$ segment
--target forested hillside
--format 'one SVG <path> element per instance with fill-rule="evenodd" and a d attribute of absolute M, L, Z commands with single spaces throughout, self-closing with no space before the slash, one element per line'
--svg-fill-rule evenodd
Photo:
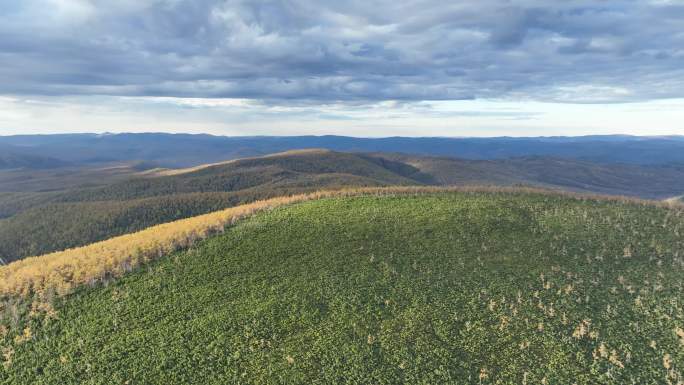
<path fill-rule="evenodd" d="M 153 254 L 156 260 L 133 272 L 103 245 L 98 253 L 84 253 L 69 266 L 80 273 L 62 277 L 90 282 L 87 275 L 98 263 L 127 275 L 113 281 L 111 275 L 99 274 L 98 284 L 86 286 L 65 297 L 54 298 L 55 291 L 43 290 L 31 306 L 6 295 L 1 324 L 3 351 L 0 382 L 7 384 L 53 384 L 76 383 L 212 384 L 243 383 L 324 384 L 351 381 L 360 384 L 430 383 L 507 384 L 676 384 L 684 380 L 684 324 L 683 283 L 684 211 L 680 208 L 529 192 L 433 192 L 406 189 L 403 193 L 322 199 L 283 207 L 243 220 L 186 250 Z M 137 238 L 139 245 L 151 244 L 163 230 Z M 128 249 L 134 249 L 136 237 L 129 237 Z M 51 280 L 35 280 L 41 286 Z"/>
<path fill-rule="evenodd" d="M 419 157 L 402 154 L 379 154 L 379 156 L 412 166 L 424 173 L 434 177 L 433 183 L 447 185 L 504 185 L 523 184 L 550 187 L 571 191 L 579 191 L 615 195 L 622 195 L 653 199 L 662 199 L 670 197 L 678 191 L 684 192 L 684 165 L 643 166 L 623 164 L 603 164 L 591 162 L 550 157 L 523 157 L 495 160 L 474 160 L 433 157 Z"/>
<path fill-rule="evenodd" d="M 15 169 L 19 168 L 28 169 L 45 169 L 54 168 L 67 165 L 67 163 L 54 158 L 44 157 L 36 155 L 30 155 L 18 153 L 7 152 L 2 148 L 0 146 L 0 170 L 5 169 Z"/>
<path fill-rule="evenodd" d="M 213 211 L 258 199 L 329 188 L 402 185 L 493 185 L 500 186 L 527 185 L 582 192 L 593 192 L 661 199 L 684 193 L 684 167 L 668 166 L 603 165 L 580 161 L 533 157 L 498 160 L 468 160 L 448 158 L 422 157 L 398 154 L 360 154 L 342 153 L 325 150 L 302 150 L 260 157 L 242 159 L 184 169 L 149 169 L 149 165 L 130 165 L 102 170 L 88 170 L 81 174 L 64 173 L 63 187 L 71 180 L 93 186 L 49 191 L 0 193 L 0 218 L 6 218 L 0 224 L 0 257 L 7 261 L 77 246 L 139 230 L 152 225 Z M 50 186 L 58 185 L 51 179 Z"/>
<path fill-rule="evenodd" d="M 156 167 L 154 164 L 141 162 L 124 162 L 105 165 L 101 164 L 84 166 L 60 165 L 56 162 L 53 167 L 47 167 L 39 169 L 23 167 L 19 168 L 0 170 L 0 199 L 2 199 L 2 194 L 8 192 L 20 192 L 24 195 L 37 192 L 51 192 L 101 186 L 130 179 L 146 170 Z"/>
<path fill-rule="evenodd" d="M 402 175 L 415 176 L 417 170 L 409 166 L 394 166 L 394 162 L 388 161 L 383 165 L 356 155 L 314 150 L 240 160 L 167 176 L 150 176 L 140 177 L 102 187 L 82 189 L 53 193 L 13 194 L 0 195 L 0 212 L 10 217 L 0 223 L 0 254 L 6 261 L 86 244 L 121 234 L 132 232 L 157 224 L 217 210 L 253 200 L 316 190 L 322 188 L 339 188 L 351 186 L 415 185 L 421 182 Z"/>

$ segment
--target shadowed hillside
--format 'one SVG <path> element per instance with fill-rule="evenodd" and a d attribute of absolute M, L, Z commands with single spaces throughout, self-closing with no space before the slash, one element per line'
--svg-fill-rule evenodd
<path fill-rule="evenodd" d="M 428 157 L 420 157 L 398 154 L 379 154 L 379 156 L 412 166 L 424 173 L 433 177 L 432 183 L 447 185 L 505 185 L 522 184 L 556 188 L 572 191 L 631 196 L 654 199 L 663 199 L 684 191 L 684 165 L 643 166 L 624 164 L 602 164 L 576 160 L 535 156 L 497 160 L 474 160 Z"/>
<path fill-rule="evenodd" d="M 65 166 L 69 163 L 54 158 L 18 153 L 7 152 L 6 149 L 0 148 L 0 170 L 7 169 L 30 169 L 35 170 L 56 168 Z"/>
<path fill-rule="evenodd" d="M 82 166 L 61 165 L 57 162 L 54 166 L 39 169 L 31 168 L 19 168 L 0 170 L 0 200 L 3 192 L 20 192 L 25 196 L 29 196 L 33 193 L 50 192 L 69 190 L 107 185 L 119 181 L 127 180 L 146 170 L 154 167 L 154 165 L 140 162 L 126 162 L 108 165 Z"/>

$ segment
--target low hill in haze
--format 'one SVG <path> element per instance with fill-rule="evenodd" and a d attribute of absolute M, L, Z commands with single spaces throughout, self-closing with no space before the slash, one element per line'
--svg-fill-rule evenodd
<path fill-rule="evenodd" d="M 300 384 L 353 382 L 360 384 L 432 383 L 515 384 L 663 384 L 681 381 L 684 362 L 683 251 L 684 212 L 680 209 L 533 193 L 452 192 L 332 198 L 301 203 L 256 215 L 187 250 L 171 253 L 106 285 L 87 286 L 65 297 L 24 307 L 8 300 L 1 321 L 3 350 L 0 380 L 3 384 L 63 384 L 67 383 L 162 384 Z"/>
<path fill-rule="evenodd" d="M 143 162 L 126 162 L 111 164 L 103 164 L 84 166 L 65 165 L 55 162 L 54 167 L 34 168 L 16 168 L 0 170 L 0 193 L 21 193 L 28 197 L 33 192 L 46 192 L 67 190 L 107 185 L 115 182 L 129 179 L 139 173 L 156 166 Z"/>
<path fill-rule="evenodd" d="M 0 148 L 0 170 L 9 169 L 34 169 L 32 170 L 48 169 L 66 166 L 69 163 L 54 158 L 18 153 L 8 152 L 4 152 L 2 148 Z"/>

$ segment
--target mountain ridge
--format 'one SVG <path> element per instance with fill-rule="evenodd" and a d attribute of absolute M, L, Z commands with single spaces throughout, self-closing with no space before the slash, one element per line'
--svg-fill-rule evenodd
<path fill-rule="evenodd" d="M 137 160 L 158 162 L 162 167 L 181 168 L 245 157 L 259 156 L 296 149 L 309 148 L 325 148 L 330 150 L 346 152 L 397 152 L 429 156 L 445 156 L 472 159 L 498 159 L 528 155 L 545 155 L 607 163 L 649 164 L 684 163 L 684 137 L 668 136 L 659 137 L 607 136 L 563 137 L 504 137 L 482 138 L 407 137 L 361 138 L 329 135 L 321 136 L 253 136 L 233 137 L 202 134 L 127 133 L 105 135 L 89 134 L 0 136 L 0 145 L 9 145 L 22 148 L 28 155 L 42 155 L 80 164 L 87 163 Z"/>

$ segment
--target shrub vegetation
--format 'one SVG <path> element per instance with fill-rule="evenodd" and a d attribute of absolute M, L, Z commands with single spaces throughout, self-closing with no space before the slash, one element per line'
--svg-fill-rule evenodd
<path fill-rule="evenodd" d="M 350 383 L 355 384 L 678 384 L 684 380 L 684 212 L 678 207 L 537 192 L 453 191 L 404 188 L 323 193 L 266 201 L 161 226 L 74 254 L 32 258 L 2 267 L 2 282 L 16 274 L 31 277 L 2 287 L 6 295 L 0 336 L 3 366 L 0 384 L 166 384 L 175 383 L 198 384 L 255 383 L 306 384 Z M 62 269 L 77 268 L 53 282 L 69 282 L 70 296 L 53 298 L 50 272 Z M 131 269 L 136 263 L 158 259 L 106 285 L 73 286 Z M 294 202 L 302 203 L 267 211 L 222 230 L 227 223 L 256 211 Z M 171 252 L 192 239 L 224 231 L 185 250 Z M 34 301 L 13 302 L 11 293 L 21 293 Z M 54 259 L 64 264 L 33 275 Z"/>

